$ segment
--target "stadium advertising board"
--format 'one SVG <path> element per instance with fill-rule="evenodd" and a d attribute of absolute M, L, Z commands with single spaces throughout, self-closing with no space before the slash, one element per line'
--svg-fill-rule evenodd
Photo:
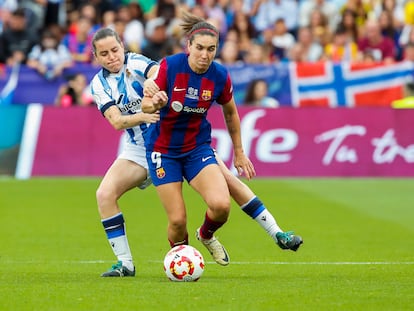
<path fill-rule="evenodd" d="M 357 108 L 352 109 L 304 108 L 257 109 L 240 106 L 239 113 L 241 118 L 242 134 L 246 153 L 253 162 L 259 177 L 384 177 L 414 177 L 414 133 L 412 123 L 414 119 L 414 110 L 394 110 L 390 108 Z M 44 107 L 40 113 L 30 112 L 31 118 L 26 118 L 25 131 L 29 136 L 23 134 L 16 177 L 25 178 L 32 176 L 102 176 L 116 156 L 122 141 L 122 133 L 114 130 L 95 108 L 68 108 Z M 212 124 L 213 145 L 226 163 L 231 167 L 232 159 L 231 141 L 227 132 L 220 107 L 213 107 L 208 114 Z"/>
<path fill-rule="evenodd" d="M 414 110 L 395 110 L 388 108 L 328 109 L 320 108 L 282 109 L 250 109 L 241 107 L 239 111 L 242 122 L 243 141 L 247 154 L 254 163 L 258 175 L 270 177 L 277 176 L 414 176 L 414 134 L 412 123 L 414 116 Z M 222 120 L 221 112 L 216 110 L 212 113 L 214 144 L 219 153 L 227 164 L 231 164 L 231 144 Z"/>

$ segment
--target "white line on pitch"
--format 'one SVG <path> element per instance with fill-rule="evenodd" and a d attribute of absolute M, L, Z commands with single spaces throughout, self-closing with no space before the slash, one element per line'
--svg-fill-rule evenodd
<path fill-rule="evenodd" d="M 338 262 L 282 262 L 284 261 L 276 262 L 252 262 L 234 261 L 230 264 L 237 265 L 414 265 L 414 261 L 392 261 L 384 262 L 380 261 L 358 262 L 348 262 L 350 261 Z M 47 261 L 50 263 L 79 264 L 94 264 L 111 263 L 114 261 L 104 260 L 91 260 L 57 261 L 59 260 L 53 261 Z M 3 261 L 3 263 L 24 264 L 40 264 L 45 261 L 39 260 L 31 260 L 29 261 Z M 153 261 L 151 260 L 147 262 L 153 263 L 157 263 L 162 264 L 162 261 Z M 216 262 L 208 261 L 207 260 L 206 264 L 213 264 Z M 1 259 L 0 257 L 0 262 L 2 262 Z"/>

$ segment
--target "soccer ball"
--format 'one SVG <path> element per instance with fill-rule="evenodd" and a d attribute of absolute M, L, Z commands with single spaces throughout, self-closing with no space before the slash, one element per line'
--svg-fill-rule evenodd
<path fill-rule="evenodd" d="M 187 282 L 196 281 L 200 278 L 204 271 L 204 266 L 205 266 L 203 257 L 199 251 L 193 247 L 188 245 L 178 245 L 169 250 L 164 259 L 164 269 L 167 276 L 171 281 L 183 282 Z"/>

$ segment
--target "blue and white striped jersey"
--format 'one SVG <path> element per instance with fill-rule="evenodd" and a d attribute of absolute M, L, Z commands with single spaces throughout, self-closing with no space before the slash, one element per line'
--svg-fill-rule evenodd
<path fill-rule="evenodd" d="M 123 115 L 133 114 L 141 112 L 141 103 L 143 95 L 143 84 L 151 67 L 158 64 L 156 62 L 142 55 L 130 52 L 125 54 L 125 61 L 122 70 L 118 73 L 112 73 L 103 68 L 93 77 L 91 84 L 91 91 L 98 108 L 102 114 L 112 105 L 116 105 Z M 147 124 L 143 124 L 126 130 L 128 139 L 128 143 L 137 144 L 143 144 L 142 130 L 146 128 Z"/>

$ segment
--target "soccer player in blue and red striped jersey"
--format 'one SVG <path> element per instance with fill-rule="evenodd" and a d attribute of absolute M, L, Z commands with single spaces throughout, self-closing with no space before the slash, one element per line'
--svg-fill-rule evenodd
<path fill-rule="evenodd" d="M 234 164 L 240 175 L 244 174 L 249 179 L 256 175 L 251 161 L 244 154 L 241 138 L 240 121 L 233 95 L 231 79 L 225 67 L 213 61 L 217 51 L 219 35 L 216 28 L 202 19 L 184 12 L 182 27 L 188 35 L 187 47 L 189 52 L 169 56 L 162 60 L 155 81 L 161 90 L 152 96 L 144 96 L 142 103 L 142 111 L 149 113 L 160 112 L 160 121 L 149 126 L 145 134 L 145 141 L 150 174 L 168 216 L 168 237 L 171 246 L 188 243 L 188 235 L 186 223 L 186 210 L 182 192 L 182 184 L 185 179 L 202 197 L 208 206 L 203 225 L 197 229 L 196 236 L 209 251 L 217 263 L 223 265 L 229 264 L 229 257 L 227 251 L 215 237 L 214 233 L 227 221 L 230 209 L 230 196 L 226 181 L 220 169 L 211 145 L 211 126 L 207 118 L 207 112 L 214 102 L 221 105 L 228 130 L 233 143 L 234 155 Z"/>

